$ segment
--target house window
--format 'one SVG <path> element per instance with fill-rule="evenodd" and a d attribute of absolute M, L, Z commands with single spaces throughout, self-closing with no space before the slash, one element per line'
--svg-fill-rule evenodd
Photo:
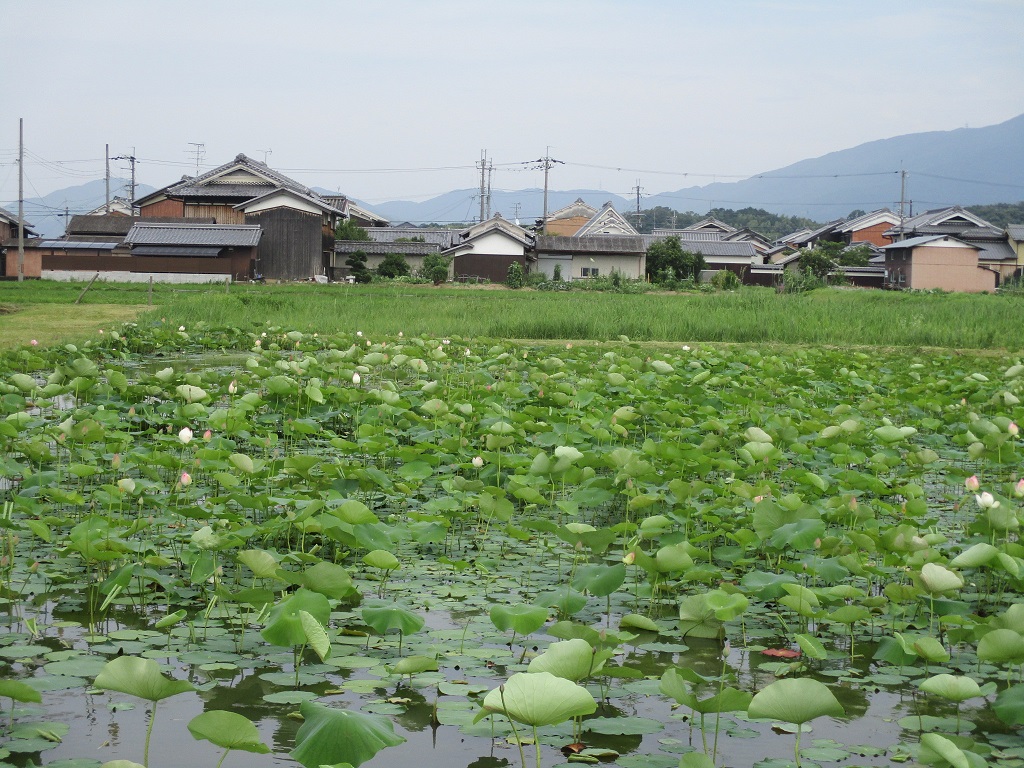
<path fill-rule="evenodd" d="M 581 277 L 585 278 L 590 277 L 597 277 L 599 274 L 599 269 L 595 267 L 581 267 Z"/>

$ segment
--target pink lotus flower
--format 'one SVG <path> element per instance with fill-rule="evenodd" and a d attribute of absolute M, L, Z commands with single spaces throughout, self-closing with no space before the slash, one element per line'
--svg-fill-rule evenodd
<path fill-rule="evenodd" d="M 472 464 L 475 468 L 479 469 L 483 467 L 484 461 L 481 456 L 477 456 L 472 459 Z M 1020 482 L 1024 483 L 1024 479 Z"/>
<path fill-rule="evenodd" d="M 1014 487 L 1014 494 L 1019 498 L 1024 497 L 1024 478 L 1021 478 Z"/>
<path fill-rule="evenodd" d="M 635 561 L 636 557 L 635 551 L 630 551 L 622 558 L 622 562 L 626 565 L 633 565 Z"/>
<path fill-rule="evenodd" d="M 204 441 L 209 441 L 212 437 L 212 431 L 208 429 L 203 433 L 203 437 Z"/>
<path fill-rule="evenodd" d="M 38 341 L 36 339 L 32 339 L 30 342 L 31 347 L 32 346 L 36 346 L 38 345 Z"/>
<path fill-rule="evenodd" d="M 1007 428 L 1010 435 L 1016 437 L 1019 433 L 1019 428 L 1016 423 L 1011 421 Z"/>
<path fill-rule="evenodd" d="M 357 386 L 360 385 L 361 381 L 361 377 L 359 373 L 355 372 L 352 377 L 352 383 Z"/>
<path fill-rule="evenodd" d="M 182 472 L 180 479 L 180 483 L 182 487 L 188 487 L 192 482 L 192 477 L 186 472 Z"/>
<path fill-rule="evenodd" d="M 972 475 L 965 480 L 965 486 L 966 490 L 970 492 L 975 493 L 979 490 L 980 486 L 980 482 L 977 475 Z"/>
<path fill-rule="evenodd" d="M 984 492 L 975 497 L 980 508 L 985 509 L 994 509 L 1000 507 L 1000 502 L 994 499 L 993 495 L 988 492 Z"/>
<path fill-rule="evenodd" d="M 256 347 L 260 347 L 261 345 L 261 341 L 262 340 L 258 339 L 255 341 L 255 345 Z"/>
<path fill-rule="evenodd" d="M 228 393 L 232 395 L 236 394 L 237 390 L 237 380 L 232 380 L 228 386 Z"/>

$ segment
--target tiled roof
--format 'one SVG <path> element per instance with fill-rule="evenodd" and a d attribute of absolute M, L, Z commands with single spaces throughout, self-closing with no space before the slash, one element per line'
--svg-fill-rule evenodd
<path fill-rule="evenodd" d="M 718 257 L 738 257 L 749 258 L 757 255 L 757 250 L 750 241 L 726 241 L 722 240 L 708 241 L 694 241 L 680 240 L 683 250 L 707 256 Z M 666 239 L 666 238 L 656 234 L 642 236 L 646 250 L 652 243 Z"/>
<path fill-rule="evenodd" d="M 1012 239 L 1018 242 L 1024 241 L 1024 225 L 1020 224 L 1009 224 L 1006 229 L 1007 232 Z"/>
<path fill-rule="evenodd" d="M 12 213 L 1 207 L 0 208 L 0 220 L 5 220 L 15 226 L 18 224 L 18 219 L 17 215 Z M 27 231 L 33 227 L 33 225 L 23 219 L 24 226 Z"/>
<path fill-rule="evenodd" d="M 342 211 L 330 204 L 322 198 L 318 196 L 309 195 L 295 190 L 279 187 L 274 187 L 233 207 L 237 210 L 241 210 L 247 208 L 257 202 L 271 196 L 279 193 L 294 197 L 309 203 L 316 207 L 320 208 L 322 212 L 333 213 L 341 215 Z"/>
<path fill-rule="evenodd" d="M 439 245 L 442 249 L 446 249 L 452 245 L 458 233 L 456 230 L 435 228 L 401 227 L 370 227 L 365 229 L 370 238 L 377 242 L 393 242 L 400 238 L 410 239 L 415 238 L 422 238 L 426 242 Z"/>
<path fill-rule="evenodd" d="M 43 240 L 34 244 L 35 247 L 68 250 L 84 249 L 101 250 L 111 250 L 117 247 L 120 243 L 115 241 L 77 240 Z"/>
<path fill-rule="evenodd" d="M 135 223 L 125 239 L 127 245 L 179 245 L 233 247 L 253 247 L 259 244 L 262 231 L 258 225 L 204 225 L 182 224 L 155 224 Z"/>
<path fill-rule="evenodd" d="M 985 241 L 965 240 L 968 244 L 976 246 L 981 250 L 978 256 L 980 260 L 993 261 L 1016 260 L 1016 254 L 1012 247 L 1005 241 L 999 242 Z"/>
<path fill-rule="evenodd" d="M 335 245 L 335 252 L 341 254 L 350 254 L 360 250 L 369 255 L 385 255 L 389 254 L 420 255 L 440 252 L 440 246 L 435 243 L 413 242 L 384 242 L 336 240 Z"/>
<path fill-rule="evenodd" d="M 892 250 L 908 248 L 912 248 L 929 243 L 946 239 L 946 235 L 936 234 L 938 235 L 924 235 L 893 243 L 882 247 L 882 250 Z"/>
<path fill-rule="evenodd" d="M 571 237 L 537 236 L 535 250 L 539 253 L 622 253 L 639 254 L 645 252 L 644 238 L 639 235 L 597 235 L 585 237 Z"/>

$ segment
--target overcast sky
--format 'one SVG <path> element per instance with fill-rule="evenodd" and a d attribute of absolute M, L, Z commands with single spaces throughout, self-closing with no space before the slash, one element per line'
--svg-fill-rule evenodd
<path fill-rule="evenodd" d="M 340 191 L 372 203 L 395 199 L 417 200 L 479 183 L 474 166 L 484 148 L 495 164 L 494 188 L 541 187 L 543 173 L 523 163 L 549 154 L 565 163 L 552 170 L 553 189 L 591 188 L 626 194 L 637 181 L 649 194 L 750 175 L 876 139 L 922 131 L 991 125 L 1024 113 L 1024 2 L 1017 0 L 587 0 L 494 3 L 474 0 L 303 1 L 83 0 L 0 0 L 4 32 L 0 62 L 6 80 L 0 118 L 0 201 L 17 199 L 18 117 L 25 119 L 26 198 L 103 176 L 104 143 L 114 155 L 137 155 L 139 181 L 161 187 L 195 170 L 192 141 L 206 145 L 201 171 L 225 163 L 241 151 L 309 184 Z"/>

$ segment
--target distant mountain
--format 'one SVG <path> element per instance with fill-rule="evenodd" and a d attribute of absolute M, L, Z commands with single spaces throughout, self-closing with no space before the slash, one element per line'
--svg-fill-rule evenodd
<path fill-rule="evenodd" d="M 981 128 L 964 128 L 951 131 L 918 133 L 875 141 L 803 161 L 741 181 L 687 188 L 646 198 L 646 206 L 662 205 L 679 210 L 707 211 L 710 207 L 739 208 L 751 205 L 779 214 L 802 216 L 823 222 L 846 216 L 853 209 L 870 210 L 886 206 L 895 209 L 900 199 L 901 170 L 907 170 L 906 199 L 913 202 L 914 212 L 951 205 L 988 204 L 1024 200 L 1024 114 L 1003 123 Z"/>
<path fill-rule="evenodd" d="M 706 213 L 712 208 L 762 208 L 772 213 L 804 217 L 821 222 L 847 216 L 854 209 L 870 210 L 883 207 L 897 208 L 900 198 L 901 170 L 907 170 L 906 199 L 918 211 L 950 205 L 980 205 L 1024 200 L 1024 114 L 995 126 L 911 134 L 875 141 L 799 162 L 740 181 L 684 188 L 643 198 L 644 209 L 662 206 L 682 212 Z M 477 220 L 479 216 L 478 190 L 464 188 L 421 202 L 398 201 L 369 205 L 359 203 L 397 223 L 404 221 L 417 223 Z M 520 203 L 520 220 L 530 222 L 541 216 L 543 192 L 538 189 L 493 192 L 491 210 L 512 219 L 515 215 L 515 203 Z M 549 191 L 549 210 L 555 210 L 581 197 L 596 208 L 610 200 L 621 213 L 634 209 L 634 201 L 610 193 L 591 190 Z"/>
<path fill-rule="evenodd" d="M 58 237 L 64 234 L 66 221 L 65 212 L 71 216 L 90 212 L 105 203 L 105 181 L 101 179 L 80 185 L 57 190 L 40 198 L 26 198 L 24 202 L 25 218 L 42 237 Z M 127 197 L 130 183 L 127 179 L 111 178 L 110 185 L 111 198 L 116 196 Z M 136 184 L 136 197 L 155 191 L 155 188 L 144 184 Z M 4 208 L 16 214 L 18 206 L 17 201 L 2 204 Z"/>

